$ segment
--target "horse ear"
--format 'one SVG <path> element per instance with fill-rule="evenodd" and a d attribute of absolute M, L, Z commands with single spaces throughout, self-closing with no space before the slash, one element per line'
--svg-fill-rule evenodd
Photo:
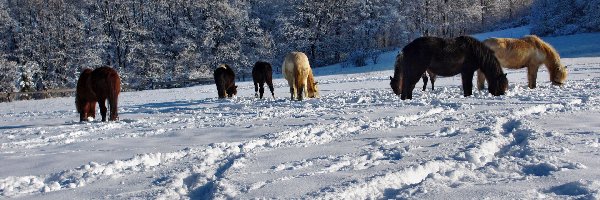
<path fill-rule="evenodd" d="M 507 77 L 507 73 L 503 73 L 505 74 L 502 76 Z"/>
<path fill-rule="evenodd" d="M 393 78 L 394 77 L 390 76 L 390 80 L 393 80 Z"/>
<path fill-rule="evenodd" d="M 320 82 L 316 82 L 314 84 L 316 85 Z"/>

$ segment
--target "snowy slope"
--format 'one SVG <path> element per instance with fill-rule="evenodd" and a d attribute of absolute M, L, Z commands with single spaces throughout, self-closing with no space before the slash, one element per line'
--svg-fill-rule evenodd
<path fill-rule="evenodd" d="M 527 89 L 525 70 L 509 71 L 510 90 L 506 96 L 495 97 L 483 92 L 475 92 L 472 97 L 462 97 L 459 77 L 439 78 L 434 91 L 415 91 L 414 100 L 402 101 L 389 90 L 389 78 L 396 50 L 382 55 L 379 64 L 354 69 L 350 74 L 339 74 L 340 65 L 316 69 L 322 97 L 301 102 L 289 101 L 287 85 L 282 79 L 275 80 L 276 99 L 253 99 L 253 86 L 248 82 L 239 83 L 239 97 L 219 101 L 213 85 L 186 88 L 122 93 L 120 97 L 120 121 L 107 123 L 98 122 L 78 123 L 73 98 L 63 98 L 5 103 L 0 104 L 0 198 L 11 197 L 19 199 L 141 199 L 308 198 L 338 199 L 393 198 L 424 199 L 528 199 L 537 198 L 600 199 L 600 66 L 600 57 L 581 57 L 598 54 L 593 48 L 559 47 L 559 51 L 566 49 L 574 53 L 563 61 L 569 68 L 569 78 L 565 87 L 550 86 L 546 69 L 539 71 L 538 89 Z M 600 33 L 574 36 L 548 38 L 561 42 L 584 43 L 589 40 L 600 40 Z M 505 31 L 490 35 L 504 38 Z"/>

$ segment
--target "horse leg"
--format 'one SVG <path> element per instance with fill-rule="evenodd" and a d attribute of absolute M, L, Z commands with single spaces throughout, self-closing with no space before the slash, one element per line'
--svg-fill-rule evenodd
<path fill-rule="evenodd" d="M 477 89 L 479 90 L 483 90 L 484 88 L 486 79 L 482 71 L 481 70 L 477 70 Z"/>
<path fill-rule="evenodd" d="M 297 96 L 299 101 L 302 101 L 303 100 L 303 96 L 304 94 L 302 93 L 306 92 L 305 89 L 305 85 L 299 85 L 301 86 L 297 87 Z"/>
<path fill-rule="evenodd" d="M 537 74 L 539 67 L 539 65 L 529 65 L 527 66 L 528 74 L 528 85 L 530 89 L 532 89 L 536 88 L 536 84 Z"/>
<path fill-rule="evenodd" d="M 475 72 L 474 71 L 472 72 L 462 72 L 461 75 L 463 87 L 464 96 L 467 97 L 472 95 L 473 84 L 472 81 Z"/>
<path fill-rule="evenodd" d="M 88 102 L 88 110 L 86 118 L 87 117 L 91 117 L 95 119 L 96 103 L 97 102 Z"/>
<path fill-rule="evenodd" d="M 86 120 L 86 111 L 82 111 L 78 114 L 80 115 L 80 122 L 82 122 Z"/>
<path fill-rule="evenodd" d="M 114 121 L 118 120 L 117 106 L 118 102 L 118 97 L 109 97 L 108 101 L 110 108 L 110 117 L 109 119 L 110 121 Z"/>
<path fill-rule="evenodd" d="M 427 84 L 428 82 L 428 78 L 426 74 L 424 72 L 421 77 L 424 83 L 422 91 L 426 91 Z"/>
<path fill-rule="evenodd" d="M 275 98 L 274 95 L 274 87 L 272 81 L 272 79 L 267 79 L 267 80 L 266 82 L 271 92 L 273 98 Z"/>
<path fill-rule="evenodd" d="M 258 96 L 258 82 L 254 81 L 255 91 L 255 98 L 259 97 Z"/>
<path fill-rule="evenodd" d="M 264 98 L 263 97 L 264 91 L 264 82 L 263 82 L 259 83 L 260 90 L 259 88 L 260 95 L 260 99 Z"/>
<path fill-rule="evenodd" d="M 295 101 L 295 95 L 296 93 L 295 86 L 293 82 L 294 81 L 288 80 L 288 84 L 290 88 L 290 93 L 292 102 L 294 99 Z"/>
<path fill-rule="evenodd" d="M 434 89 L 434 83 L 436 79 L 436 77 L 437 75 L 430 72 L 428 72 L 429 74 L 431 85 L 432 92 Z"/>
<path fill-rule="evenodd" d="M 80 115 L 80 122 L 87 121 L 87 115 L 89 111 L 89 110 L 88 106 L 89 108 L 90 103 L 86 102 L 84 103 L 80 103 L 83 104 L 79 113 Z"/>
<path fill-rule="evenodd" d="M 102 98 L 101 97 L 98 101 L 100 108 L 102 118 L 102 122 L 105 122 L 106 120 L 107 108 L 105 104 L 106 99 Z"/>
<path fill-rule="evenodd" d="M 218 98 L 225 98 L 226 96 L 226 92 L 223 86 L 219 85 L 217 85 L 218 94 Z"/>

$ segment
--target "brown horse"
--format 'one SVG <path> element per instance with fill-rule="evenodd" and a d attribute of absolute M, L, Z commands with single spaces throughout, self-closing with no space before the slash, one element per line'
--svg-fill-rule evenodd
<path fill-rule="evenodd" d="M 232 97 L 237 94 L 237 87 L 235 84 L 235 74 L 231 67 L 230 67 L 226 64 L 221 64 L 215 69 L 214 74 L 214 79 L 217 89 L 219 98 Z"/>
<path fill-rule="evenodd" d="M 75 101 L 77 110 L 80 115 L 80 121 L 87 121 L 89 117 L 95 118 L 95 106 L 97 101 L 99 104 L 102 117 L 102 121 L 106 121 L 106 115 L 108 110 L 105 104 L 107 98 L 110 109 L 110 116 L 109 120 L 112 121 L 118 120 L 117 106 L 118 102 L 118 96 L 121 90 L 120 86 L 121 82 L 118 73 L 112 68 L 105 66 L 94 70 L 87 68 L 83 70 L 77 83 L 76 93 L 76 97 Z"/>
<path fill-rule="evenodd" d="M 565 66 L 561 64 L 559 55 L 555 49 L 549 44 L 545 42 L 535 35 L 529 35 L 519 39 L 507 38 L 494 38 L 486 39 L 483 43 L 494 51 L 495 55 L 503 68 L 516 69 L 527 68 L 528 76 L 528 87 L 532 89 L 536 87 L 537 73 L 540 65 L 544 64 L 548 70 L 550 75 L 550 79 L 553 85 L 563 85 L 567 77 L 567 71 Z M 481 90 L 484 86 L 485 77 L 481 76 L 481 72 L 478 72 L 478 78 L 477 87 Z"/>
<path fill-rule="evenodd" d="M 255 97 L 259 97 L 261 99 L 263 98 L 264 90 L 264 84 L 266 83 L 268 86 L 271 92 L 273 98 L 275 98 L 274 95 L 274 89 L 272 81 L 272 68 L 271 63 L 258 61 L 255 64 L 252 71 L 253 80 L 255 88 Z M 260 88 L 260 96 L 259 96 L 258 91 L 259 93 L 259 86 Z"/>
<path fill-rule="evenodd" d="M 282 68 L 283 75 L 288 82 L 290 88 L 291 98 L 292 100 L 296 100 L 303 101 L 303 94 L 306 93 L 306 96 L 310 98 L 318 98 L 319 96 L 317 82 L 315 82 L 311 67 L 310 66 L 308 58 L 304 53 L 300 52 L 292 52 L 286 55 Z"/>
<path fill-rule="evenodd" d="M 400 52 L 396 57 L 396 59 L 394 67 L 394 77 L 390 76 L 390 85 L 396 95 L 401 95 L 402 81 L 402 65 L 401 65 L 403 58 L 403 54 Z M 434 90 L 434 83 L 436 79 L 437 76 L 429 70 L 427 70 L 427 74 L 425 73 L 423 73 L 421 77 L 424 83 L 423 85 L 423 89 L 421 90 L 425 91 L 427 86 L 428 80 L 428 76 L 426 75 L 429 74 L 429 78 L 431 82 L 431 89 Z"/>
<path fill-rule="evenodd" d="M 402 66 L 402 82 L 401 87 L 393 90 L 401 90 L 401 100 L 412 99 L 412 91 L 423 74 L 428 70 L 439 76 L 453 76 L 461 73 L 462 79 L 464 97 L 472 95 L 472 89 L 473 85 L 472 81 L 475 71 L 480 69 L 489 81 L 490 85 L 488 89 L 491 94 L 496 96 L 500 95 L 504 95 L 508 87 L 508 82 L 506 76 L 503 72 L 498 61 L 491 50 L 482 43 L 474 38 L 467 36 L 462 36 L 452 39 L 448 39 L 433 37 L 422 37 L 416 39 L 403 48 L 402 52 L 404 57 L 401 62 Z"/>

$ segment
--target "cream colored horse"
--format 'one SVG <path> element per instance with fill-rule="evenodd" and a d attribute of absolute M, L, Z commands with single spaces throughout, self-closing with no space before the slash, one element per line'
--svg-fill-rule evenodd
<path fill-rule="evenodd" d="M 303 94 L 310 98 L 317 98 L 319 97 L 317 85 L 317 82 L 315 82 L 308 58 L 304 53 L 300 52 L 292 52 L 286 55 L 282 68 L 283 75 L 288 82 L 290 88 L 291 98 L 293 100 L 303 100 Z"/>
<path fill-rule="evenodd" d="M 520 39 L 506 38 L 491 38 L 484 41 L 484 44 L 494 51 L 496 56 L 502 67 L 510 69 L 516 69 L 527 68 L 528 76 L 529 88 L 534 89 L 536 86 L 537 73 L 540 65 L 544 64 L 548 70 L 550 75 L 550 79 L 553 85 L 563 85 L 567 77 L 567 71 L 565 66 L 560 63 L 560 57 L 556 50 L 549 44 L 545 42 L 535 35 L 527 35 Z M 478 89 L 483 90 L 485 78 L 478 70 Z"/>

